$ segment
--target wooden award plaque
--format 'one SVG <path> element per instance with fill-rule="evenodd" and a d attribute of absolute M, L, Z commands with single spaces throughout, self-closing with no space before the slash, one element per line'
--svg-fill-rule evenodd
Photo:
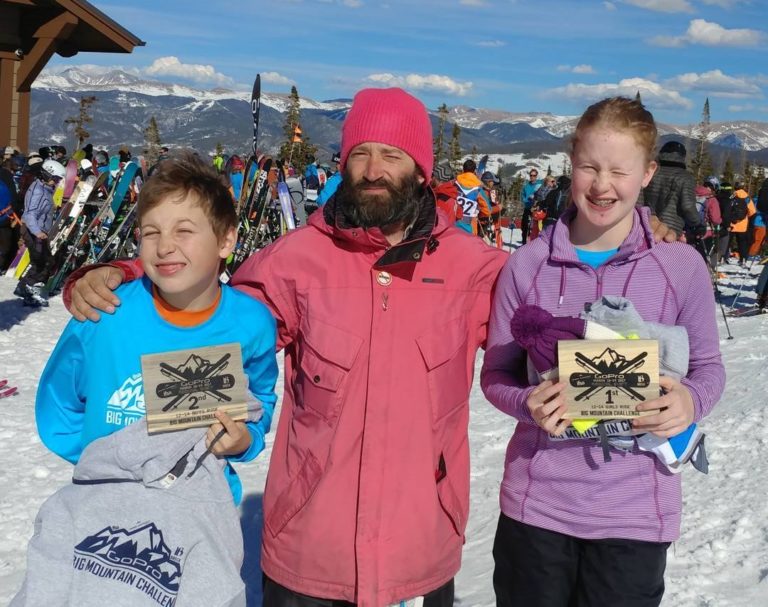
<path fill-rule="evenodd" d="M 224 409 L 234 420 L 245 420 L 247 416 L 247 381 L 243 371 L 241 348 L 239 342 L 221 345 L 166 352 L 142 356 L 141 361 L 148 432 L 153 433 L 179 430 L 194 427 L 208 426 L 216 421 L 213 413 L 219 408 Z"/>
<path fill-rule="evenodd" d="M 655 413 L 655 411 L 639 412 L 634 409 L 639 403 L 657 398 L 659 394 L 659 365 L 658 344 L 657 340 L 561 340 L 558 345 L 559 378 L 567 383 L 565 394 L 568 410 L 564 417 L 568 419 L 589 418 L 609 419 L 614 418 L 630 418 Z"/>

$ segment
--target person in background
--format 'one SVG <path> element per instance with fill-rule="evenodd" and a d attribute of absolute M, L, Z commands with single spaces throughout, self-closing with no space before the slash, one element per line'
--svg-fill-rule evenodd
<path fill-rule="evenodd" d="M 756 208 L 748 193 L 744 188 L 743 184 L 737 184 L 731 200 L 730 211 L 731 216 L 730 233 L 735 237 L 739 260 L 739 266 L 745 267 L 751 242 L 748 234 L 750 220 L 756 213 Z"/>
<path fill-rule="evenodd" d="M 657 158 L 659 167 L 648 186 L 643 190 L 641 198 L 643 204 L 650 207 L 652 213 L 681 236 L 688 225 L 691 231 L 701 235 L 707 229 L 696 208 L 695 193 L 696 182 L 692 173 L 687 170 L 685 145 L 677 141 L 669 141 L 661 147 Z"/>
<path fill-rule="evenodd" d="M 542 181 L 538 179 L 538 170 L 534 168 L 529 171 L 529 180 L 524 183 L 521 192 L 521 201 L 523 205 L 523 213 L 521 222 L 522 238 L 522 244 L 526 243 L 529 235 L 531 224 L 531 215 L 534 202 L 534 196 L 536 192 L 542 185 Z"/>

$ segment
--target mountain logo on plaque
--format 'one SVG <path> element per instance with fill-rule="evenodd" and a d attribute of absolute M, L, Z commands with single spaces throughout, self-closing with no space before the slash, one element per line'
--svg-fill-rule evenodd
<path fill-rule="evenodd" d="M 247 400 L 246 380 L 243 371 L 240 343 L 220 345 L 146 355 L 140 357 L 144 384 L 147 422 L 149 433 L 168 431 L 209 425 L 215 421 L 214 412 L 221 407 L 235 420 L 245 420 L 247 415 Z"/>
<path fill-rule="evenodd" d="M 568 410 L 565 418 L 620 418 L 635 417 L 653 412 L 639 412 L 635 410 L 636 404 L 659 397 L 658 341 L 654 340 L 563 340 L 558 343 L 558 358 L 561 378 L 567 382 L 565 393 Z"/>

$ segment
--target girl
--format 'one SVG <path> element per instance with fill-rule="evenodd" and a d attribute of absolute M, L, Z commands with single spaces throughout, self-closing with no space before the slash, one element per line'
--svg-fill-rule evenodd
<path fill-rule="evenodd" d="M 645 321 L 686 327 L 690 342 L 689 374 L 680 381 L 661 377 L 662 397 L 638 405 L 637 410 L 662 410 L 634 421 L 634 429 L 669 438 L 709 413 L 722 393 L 725 378 L 718 345 L 714 298 L 706 265 L 693 247 L 680 243 L 654 243 L 647 208 L 635 207 L 641 189 L 648 184 L 656 168 L 654 157 L 657 133 L 653 117 L 639 101 L 612 97 L 590 106 L 579 121 L 572 142 L 572 206 L 542 236 L 513 254 L 500 274 L 493 307 L 481 382 L 485 395 L 496 407 L 519 420 L 508 446 L 501 492 L 501 513 L 494 544 L 496 605 L 556 606 L 659 605 L 663 594 L 667 546 L 679 536 L 681 509 L 680 475 L 671 474 L 652 453 L 611 449 L 611 461 L 604 461 L 599 443 L 586 439 L 550 441 L 548 434 L 562 435 L 566 428 L 563 382 L 546 381 L 534 387 L 527 380 L 525 352 L 512 338 L 509 321 L 521 304 L 537 304 L 557 316 L 577 316 L 587 303 L 609 294 L 628 297 Z"/>

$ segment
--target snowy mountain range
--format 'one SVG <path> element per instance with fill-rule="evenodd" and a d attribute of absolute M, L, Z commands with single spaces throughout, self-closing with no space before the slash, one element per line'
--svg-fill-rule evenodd
<path fill-rule="evenodd" d="M 124 145 L 140 151 L 144 146 L 143 132 L 152 116 L 156 118 L 163 141 L 173 146 L 189 146 L 210 153 L 220 142 L 229 153 L 248 151 L 251 139 L 250 90 L 217 88 L 205 89 L 155 80 L 123 70 L 73 67 L 59 71 L 45 70 L 33 84 L 31 131 L 32 148 L 58 142 L 70 148 L 75 140 L 64 120 L 77 114 L 80 97 L 94 94 L 98 100 L 92 107 L 93 122 L 87 126 L 93 143 L 111 148 Z M 573 130 L 578 117 L 539 112 L 518 113 L 459 105 L 450 108 L 443 139 L 449 141 L 453 122 L 461 126 L 461 149 L 502 155 L 510 170 L 523 170 L 527 159 L 539 159 L 545 154 L 555 155 L 559 166 L 567 148 L 566 138 Z M 713 122 L 707 139 L 713 144 L 710 151 L 716 162 L 721 162 L 725 156 L 746 153 L 754 163 L 768 164 L 768 123 L 752 121 Z M 305 137 L 318 146 L 320 158 L 338 151 L 341 124 L 351 104 L 351 99 L 323 101 L 301 98 L 301 122 Z M 284 137 L 282 131 L 285 112 L 290 104 L 287 94 L 262 92 L 259 147 L 275 153 Z M 691 139 L 697 135 L 695 126 L 659 124 L 661 138 Z M 433 130 L 437 131 L 439 120 L 437 110 L 432 109 Z M 514 168 L 507 163 L 514 158 Z"/>

